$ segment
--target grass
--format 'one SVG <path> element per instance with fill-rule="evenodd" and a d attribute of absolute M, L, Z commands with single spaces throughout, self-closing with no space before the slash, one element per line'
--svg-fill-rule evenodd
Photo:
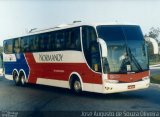
<path fill-rule="evenodd" d="M 153 65 L 160 64 L 160 62 L 149 62 L 149 65 Z"/>
<path fill-rule="evenodd" d="M 151 83 L 153 83 L 160 84 L 160 74 L 155 74 L 157 75 L 153 75 L 150 77 Z"/>

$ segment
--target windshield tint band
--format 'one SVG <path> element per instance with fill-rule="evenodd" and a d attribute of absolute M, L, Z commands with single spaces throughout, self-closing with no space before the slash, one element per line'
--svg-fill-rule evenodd
<path fill-rule="evenodd" d="M 107 26 L 105 25 L 100 25 L 102 26 L 97 26 L 97 30 L 99 38 L 101 38 L 106 42 L 108 51 L 108 55 L 107 59 L 108 63 L 108 67 L 109 69 L 105 72 L 110 73 L 118 73 L 135 72 L 139 72 L 143 71 L 148 70 L 148 58 L 147 53 L 145 50 L 145 45 L 143 35 L 141 30 L 139 26 L 133 25 L 116 25 L 112 26 L 112 25 Z"/>

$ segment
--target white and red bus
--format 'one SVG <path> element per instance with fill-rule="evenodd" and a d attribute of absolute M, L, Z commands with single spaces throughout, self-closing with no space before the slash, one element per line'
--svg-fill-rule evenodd
<path fill-rule="evenodd" d="M 42 30 L 32 32 L 27 35 L 15 38 L 9 39 L 4 41 L 4 56 L 5 77 L 14 81 L 16 85 L 24 85 L 27 83 L 40 84 L 71 89 L 76 92 L 87 91 L 91 92 L 106 93 L 111 93 L 129 91 L 147 88 L 150 82 L 149 75 L 149 70 L 148 57 L 144 38 L 143 37 L 141 29 L 138 25 L 118 24 L 96 24 L 72 23 L 74 24 L 60 26 Z"/>

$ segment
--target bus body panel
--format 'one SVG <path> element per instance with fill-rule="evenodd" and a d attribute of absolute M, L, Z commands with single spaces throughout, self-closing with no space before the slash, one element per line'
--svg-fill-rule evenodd
<path fill-rule="evenodd" d="M 14 69 L 15 69 L 19 72 L 22 68 L 25 72 L 26 76 L 26 78 L 28 78 L 29 72 L 29 67 L 25 58 L 24 54 L 10 54 L 6 55 L 8 54 L 3 54 L 4 65 L 5 69 L 5 74 L 10 75 L 12 75 Z"/>
<path fill-rule="evenodd" d="M 4 57 L 5 75 L 8 79 L 13 80 L 12 75 L 13 70 L 15 69 L 19 72 L 22 68 L 26 74 L 27 80 L 28 78 L 28 83 L 36 84 L 40 84 L 52 86 L 67 88 L 70 88 L 69 83 L 69 79 L 71 74 L 74 72 L 78 73 L 81 76 L 83 88 L 84 91 L 98 92 L 102 92 L 102 78 L 101 73 L 95 72 L 91 70 L 85 62 L 85 61 L 82 55 L 82 52 L 78 52 L 70 51 L 70 56 L 66 57 L 68 58 L 73 54 L 81 54 L 79 56 L 81 55 L 81 62 L 79 58 L 78 58 L 76 62 L 76 58 L 75 58 L 69 60 L 65 60 L 65 56 L 63 56 L 63 61 L 59 62 L 56 61 L 54 62 L 43 60 L 43 62 L 39 60 L 35 60 L 40 58 L 36 56 L 42 54 L 46 56 L 48 52 L 35 53 L 30 53 L 15 55 L 17 54 L 13 54 L 11 55 L 15 57 L 15 59 L 9 59 L 10 56 L 4 55 Z M 61 54 L 65 55 L 66 51 L 64 52 L 58 52 Z M 55 52 L 49 52 L 50 54 L 54 55 Z M 68 62 L 63 62 L 66 61 Z M 75 61 L 74 63 L 72 62 Z"/>
<path fill-rule="evenodd" d="M 37 63 L 35 59 L 34 54 L 28 53 L 26 54 L 25 55 L 26 59 L 30 68 L 30 73 L 28 82 L 31 83 L 36 83 L 38 77 L 41 78 L 51 79 L 60 80 L 68 81 L 69 79 L 70 74 L 73 72 L 77 72 L 82 77 L 82 81 L 85 83 L 91 83 L 98 84 L 102 84 L 102 81 L 101 74 L 93 72 L 86 64 L 82 58 L 82 60 L 81 64 L 80 61 L 77 61 L 77 63 L 72 63 L 72 61 L 74 61 L 76 62 L 75 58 L 69 60 L 71 61 L 66 62 L 62 62 L 66 59 L 64 55 L 63 61 L 59 62 L 60 63 L 56 62 L 46 61 Z M 76 53 L 81 54 L 83 53 L 79 52 L 70 52 L 71 55 Z M 54 52 L 51 54 L 54 55 Z M 61 52 L 60 52 L 61 54 L 63 53 Z M 63 54 L 65 53 L 64 51 Z M 39 54 L 38 52 L 37 54 Z M 43 54 L 45 54 L 44 52 Z"/>
<path fill-rule="evenodd" d="M 19 53 L 17 54 L 4 54 L 4 58 L 5 74 L 6 78 L 13 79 L 12 74 L 14 70 L 20 71 L 22 70 L 25 72 L 28 83 L 39 84 L 66 88 L 70 88 L 69 81 L 72 73 L 78 75 L 82 85 L 82 90 L 85 91 L 95 92 L 102 93 L 111 93 L 129 91 L 147 88 L 149 85 L 150 80 L 149 79 L 149 74 L 148 70 L 143 71 L 139 71 L 132 73 L 127 72 L 122 74 L 115 74 L 104 72 L 103 63 L 105 59 L 102 57 L 101 52 L 105 50 L 101 50 L 97 51 L 100 53 L 101 71 L 97 67 L 97 63 L 92 65 L 90 59 L 87 59 L 89 55 L 95 55 L 93 54 L 88 54 L 84 48 L 85 43 L 82 43 L 86 40 L 89 39 L 91 40 L 86 42 L 87 49 L 94 50 L 94 46 L 90 46 L 88 47 L 88 43 L 96 44 L 100 47 L 99 39 L 98 33 L 94 35 L 91 35 L 92 30 L 89 34 L 89 27 L 83 34 L 84 25 L 77 25 L 73 26 L 70 26 L 62 28 L 53 28 L 50 30 L 46 30 L 34 33 L 21 37 L 15 38 L 13 42 L 3 43 L 6 48 L 10 47 L 10 45 L 14 45 L 12 49 L 12 53 Z M 67 42 L 73 42 L 69 41 L 74 37 L 77 41 L 73 41 L 77 48 L 72 49 L 72 45 L 67 46 Z M 93 28 L 93 32 L 97 32 L 96 27 L 98 25 L 86 25 Z M 58 50 L 59 46 L 62 42 L 62 48 Z M 50 50 L 43 50 L 44 46 Z M 114 79 L 118 81 L 118 83 L 113 83 Z M 71 50 L 64 49 L 65 46 Z M 85 33 L 87 38 L 83 38 Z M 80 37 L 75 36 L 76 33 Z M 64 41 L 67 37 L 68 41 Z M 94 40 L 90 39 L 90 38 L 94 37 Z M 97 70 L 91 67 L 94 66 Z M 34 49 L 38 47 L 38 50 Z M 23 53 L 20 52 L 20 48 Z M 37 42 L 37 37 L 38 39 L 38 45 Z M 26 46 L 25 43 L 29 44 Z M 48 41 L 46 41 L 46 36 Z M 35 44 L 34 46 L 30 44 Z M 110 80 L 112 82 L 107 82 Z M 113 25 L 109 25 L 112 27 Z M 55 44 L 54 46 L 51 44 Z M 57 48 L 53 47 L 57 46 Z M 121 26 L 123 25 L 118 25 Z M 112 34 L 115 35 L 117 34 Z"/>
<path fill-rule="evenodd" d="M 145 72 L 134 73 L 122 74 L 108 74 L 108 79 L 111 80 L 119 80 L 117 81 L 127 83 L 132 82 L 141 81 L 142 79 L 142 78 L 150 76 L 149 75 L 149 71 L 145 71 Z"/>
<path fill-rule="evenodd" d="M 116 93 L 121 92 L 132 91 L 142 89 L 148 88 L 150 83 L 150 79 L 148 78 L 149 79 L 145 79 L 141 81 L 126 83 L 104 83 L 104 87 L 103 92 L 104 94 L 111 93 Z"/>

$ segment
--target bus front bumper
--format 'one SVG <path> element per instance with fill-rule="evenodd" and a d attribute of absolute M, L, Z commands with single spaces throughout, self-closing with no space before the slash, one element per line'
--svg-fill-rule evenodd
<path fill-rule="evenodd" d="M 121 92 L 132 91 L 142 89 L 148 88 L 150 83 L 150 79 L 146 79 L 141 81 L 129 83 L 106 83 L 108 82 L 104 83 L 103 93 L 107 94 L 108 93 L 114 93 Z"/>

